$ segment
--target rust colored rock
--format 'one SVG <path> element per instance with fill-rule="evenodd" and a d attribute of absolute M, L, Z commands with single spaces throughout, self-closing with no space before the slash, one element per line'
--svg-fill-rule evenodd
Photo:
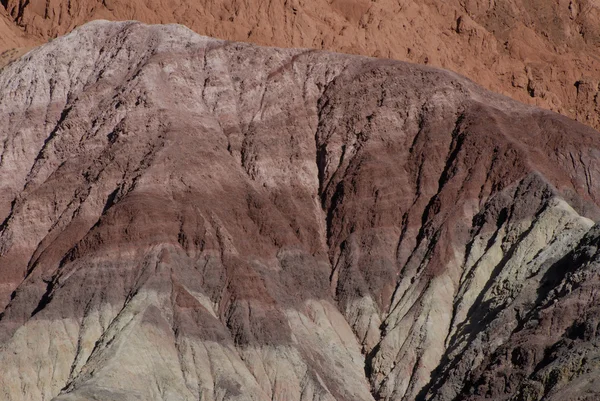
<path fill-rule="evenodd" d="M 0 52 L 12 48 L 25 48 L 69 32 L 75 27 L 96 19 L 121 20 L 138 20 L 148 23 L 181 23 L 201 34 L 229 40 L 246 41 L 269 46 L 314 48 L 422 63 L 453 70 L 470 78 L 489 89 L 512 97 L 517 100 L 556 111 L 599 129 L 597 96 L 600 79 L 600 63 L 597 58 L 600 47 L 600 8 L 595 0 L 568 1 L 526 0 L 415 1 L 370 0 L 261 2 L 257 1 L 126 1 L 106 0 L 37 1 L 6 0 L 0 4 Z M 0 59 L 0 65 L 16 56 L 7 52 Z M 579 88 L 582 81 L 591 83 Z"/>

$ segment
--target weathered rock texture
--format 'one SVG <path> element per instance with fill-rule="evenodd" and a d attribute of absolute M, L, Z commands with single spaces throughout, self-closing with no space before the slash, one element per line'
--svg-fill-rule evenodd
<path fill-rule="evenodd" d="M 600 133 L 564 117 L 487 92 L 459 75 L 425 66 L 307 50 L 273 49 L 201 37 L 182 27 L 102 22 L 93 22 L 22 57 L 0 71 L 0 322 L 0 399 L 5 400 L 333 400 L 576 399 L 597 399 L 597 247 L 600 230 L 592 224 L 599 215 Z"/>
<path fill-rule="evenodd" d="M 170 1 L 164 0 L 141 1 L 97 0 L 2 0 L 0 4 L 0 51 L 13 47 L 26 47 L 30 44 L 15 44 L 15 29 L 32 41 L 40 43 L 68 32 L 77 26 L 94 19 L 125 20 L 134 19 L 149 23 L 181 23 L 201 34 L 230 40 L 247 41 L 269 46 L 316 48 L 417 62 L 450 69 L 465 75 L 487 88 L 525 102 L 556 111 L 596 128 L 600 128 L 598 91 L 600 79 L 600 5 L 597 0 L 367 0 L 201 1 L 191 0 Z M 2 26 L 10 26 L 10 33 Z"/>

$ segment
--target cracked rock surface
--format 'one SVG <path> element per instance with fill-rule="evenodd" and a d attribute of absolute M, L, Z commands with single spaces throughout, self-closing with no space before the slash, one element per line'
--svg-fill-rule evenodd
<path fill-rule="evenodd" d="M 505 94 L 517 100 L 549 109 L 600 129 L 600 3 L 596 0 L 289 0 L 282 1 L 266 0 L 126 0 L 1 0 L 0 5 L 0 65 L 16 57 L 12 48 L 30 47 L 69 32 L 74 28 L 95 19 L 120 20 L 137 20 L 147 23 L 180 23 L 201 34 L 236 41 L 247 41 L 261 45 L 285 47 L 303 47 L 403 60 L 450 69 L 466 76 L 490 90 Z"/>
<path fill-rule="evenodd" d="M 0 280 L 0 399 L 13 401 L 218 400 L 537 400 L 598 399 L 597 302 L 599 218 L 600 133 L 565 117 L 496 95 L 456 74 L 426 66 L 309 50 L 265 48 L 199 36 L 183 26 L 96 21 L 30 52 L 0 71 Z"/>

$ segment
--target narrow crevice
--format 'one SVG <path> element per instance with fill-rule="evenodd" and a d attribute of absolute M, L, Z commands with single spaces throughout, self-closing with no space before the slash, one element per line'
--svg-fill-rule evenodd
<path fill-rule="evenodd" d="M 335 208 L 335 202 L 338 202 L 343 195 L 337 192 L 343 188 L 337 188 L 333 196 L 335 200 L 332 198 L 329 206 L 327 203 L 327 189 L 330 183 L 326 183 L 325 170 L 326 170 L 328 153 L 324 138 L 322 138 L 324 126 L 324 114 L 329 105 L 329 96 L 326 95 L 330 87 L 336 82 L 337 78 L 333 78 L 323 89 L 322 94 L 317 101 L 317 127 L 314 136 L 316 156 L 315 162 L 317 167 L 318 193 L 317 195 L 320 200 L 322 210 L 325 215 L 325 231 L 324 236 L 327 248 L 327 252 L 330 256 L 331 267 L 335 266 L 331 257 L 330 234 L 331 236 L 331 225 Z"/>
<path fill-rule="evenodd" d="M 455 127 L 452 133 L 452 140 L 449 149 L 444 168 L 438 181 L 438 189 L 435 195 L 432 196 L 424 210 L 421 220 L 421 227 L 417 236 L 417 246 L 423 240 L 426 235 L 426 230 L 432 214 L 436 214 L 440 194 L 445 185 L 449 180 L 451 178 L 458 155 L 462 148 L 466 135 L 461 129 L 462 127 L 462 123 L 465 117 L 464 113 L 461 113 L 458 117 L 455 123 Z"/>
<path fill-rule="evenodd" d="M 24 2 L 19 4 L 18 12 L 16 18 L 15 16 L 15 20 L 19 26 L 23 27 L 22 22 L 24 12 L 25 8 L 29 5 L 30 1 L 31 0 L 25 0 Z"/>
<path fill-rule="evenodd" d="M 39 162 L 45 158 L 44 154 L 50 143 L 56 136 L 59 130 L 68 116 L 73 107 L 69 106 L 64 108 L 55 126 L 48 136 L 45 140 L 40 150 L 36 156 L 34 162 L 30 171 L 27 176 L 25 185 L 27 186 L 30 180 L 34 174 L 34 171 L 38 165 Z"/>
<path fill-rule="evenodd" d="M 51 301 L 53 296 L 53 291 L 56 284 L 55 280 L 53 279 L 51 280 L 46 282 L 47 286 L 45 292 L 41 298 L 38 304 L 31 314 L 31 317 L 33 317 L 38 313 L 44 309 Z"/>
<path fill-rule="evenodd" d="M 116 203 L 118 194 L 119 194 L 121 188 L 119 187 L 118 187 L 108 195 L 105 205 L 102 210 L 101 215 L 103 215 Z"/>
<path fill-rule="evenodd" d="M 17 198 L 16 198 L 11 201 L 10 210 L 7 216 L 1 224 L 0 222 L 0 233 L 2 233 L 5 229 L 7 227 L 8 223 L 13 215 L 14 213 L 15 206 L 17 201 Z"/>
<path fill-rule="evenodd" d="M 315 161 L 317 169 L 318 191 L 317 195 L 324 217 L 324 230 L 325 249 L 329 257 L 331 268 L 329 280 L 331 286 L 336 285 L 336 271 L 339 267 L 335 259 L 338 251 L 334 249 L 336 245 L 332 242 L 334 217 L 337 209 L 344 199 L 344 182 L 343 178 L 338 181 L 333 189 L 334 180 L 346 152 L 345 147 L 339 163 L 334 172 L 326 172 L 329 153 L 327 146 L 328 140 L 325 123 L 326 116 L 331 113 L 330 94 L 341 73 L 331 79 L 322 89 L 321 95 L 317 101 L 317 124 L 314 135 L 315 147 Z M 380 345 L 378 344 L 369 352 L 364 355 L 364 373 L 370 392 L 375 400 L 381 399 L 373 385 L 372 380 L 374 359 L 378 352 Z M 339 246 L 339 253 L 343 251 L 346 242 L 342 242 Z"/>
<path fill-rule="evenodd" d="M 465 288 L 465 286 L 469 286 L 471 282 L 466 282 L 475 275 L 475 273 L 484 257 L 489 251 L 493 245 L 497 240 L 500 231 L 508 219 L 508 210 L 505 206 L 500 212 L 496 220 L 496 229 L 488 241 L 484 250 L 481 255 L 468 271 L 464 270 L 464 276 L 462 276 L 459 282 L 459 288 L 457 292 L 454 296 L 454 301 L 452 307 L 452 312 L 449 330 L 444 342 L 444 347 L 447 348 L 451 340 L 453 332 L 452 329 L 456 322 L 456 317 L 460 303 L 463 301 L 465 293 L 468 291 L 469 287 Z M 467 245 L 462 266 L 466 269 L 468 259 L 471 253 L 475 241 L 478 236 L 485 225 L 483 222 L 479 223 L 479 218 L 484 218 L 484 214 L 478 214 L 473 219 L 473 227 L 479 227 L 473 236 L 471 240 Z"/>
<path fill-rule="evenodd" d="M 74 357 L 71 365 L 68 382 L 71 382 L 75 377 L 75 370 L 77 366 L 79 359 L 78 359 L 82 352 L 82 342 L 83 332 L 82 334 L 83 328 L 84 320 L 88 315 L 91 309 L 93 297 L 88 300 L 85 307 L 81 325 L 79 328 L 79 334 L 77 339 L 77 343 Z"/>
<path fill-rule="evenodd" d="M 378 343 L 370 352 L 365 355 L 364 369 L 364 373 L 368 383 L 370 387 L 370 392 L 374 399 L 377 400 L 381 399 L 379 392 L 379 390 L 375 388 L 371 379 L 373 375 L 374 371 L 374 367 L 373 365 L 375 358 L 380 351 L 381 343 Z"/>
<path fill-rule="evenodd" d="M 453 369 L 462 361 L 461 354 L 451 357 L 459 348 L 461 344 L 471 344 L 478 332 L 474 328 L 484 326 L 493 320 L 505 306 L 492 307 L 488 301 L 484 301 L 485 294 L 491 289 L 497 278 L 506 265 L 513 256 L 520 244 L 532 231 L 536 225 L 539 218 L 549 205 L 546 203 L 539 208 L 532 222 L 526 230 L 521 233 L 499 263 L 493 269 L 488 280 L 469 309 L 466 315 L 465 321 L 461 323 L 448 343 L 450 345 L 443 354 L 437 368 L 432 372 L 430 381 L 417 395 L 416 400 L 424 400 L 427 394 L 432 391 L 438 391 L 447 380 Z"/>

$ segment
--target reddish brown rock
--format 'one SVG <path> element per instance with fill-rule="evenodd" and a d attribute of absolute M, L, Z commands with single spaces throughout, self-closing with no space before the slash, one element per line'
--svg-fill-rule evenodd
<path fill-rule="evenodd" d="M 600 43 L 600 8 L 595 0 L 512 0 L 426 1 L 362 0 L 328 1 L 322 0 L 278 2 L 242 1 L 128 1 L 106 0 L 36 1 L 8 0 L 0 3 L 0 51 L 17 47 L 28 47 L 69 32 L 75 27 L 96 19 L 121 20 L 138 20 L 148 23 L 181 23 L 201 34 L 236 41 L 246 41 L 269 46 L 314 48 L 402 60 L 432 65 L 453 70 L 470 78 L 487 88 L 525 102 L 556 111 L 594 127 L 599 128 L 597 96 L 600 79 L 600 64 L 597 57 Z M 8 52 L 3 57 L 8 60 L 16 57 Z"/>
<path fill-rule="evenodd" d="M 580 328 L 585 319 L 575 301 L 594 309 L 593 280 L 582 298 L 564 295 L 570 282 L 588 283 L 586 251 L 594 239 L 600 189 L 596 183 L 600 138 L 597 131 L 561 116 L 490 93 L 460 75 L 426 66 L 307 50 L 265 48 L 199 36 L 183 27 L 97 21 L 32 51 L 0 71 L 0 175 L 0 394 L 8 400 L 374 400 L 450 399 L 485 394 L 516 394 L 529 388 L 549 388 L 568 394 L 593 387 L 593 363 L 585 374 L 570 368 L 551 387 L 539 362 L 547 347 L 570 336 L 545 334 L 543 327 L 571 328 L 583 347 L 590 346 L 594 328 Z M 557 299 L 556 315 L 547 326 L 529 328 L 550 294 Z M 497 373 L 496 359 L 506 363 L 506 355 L 517 361 L 505 388 L 486 378 Z M 560 342 L 550 362 L 567 359 Z M 577 377 L 579 387 L 570 387 L 567 380 Z"/>

